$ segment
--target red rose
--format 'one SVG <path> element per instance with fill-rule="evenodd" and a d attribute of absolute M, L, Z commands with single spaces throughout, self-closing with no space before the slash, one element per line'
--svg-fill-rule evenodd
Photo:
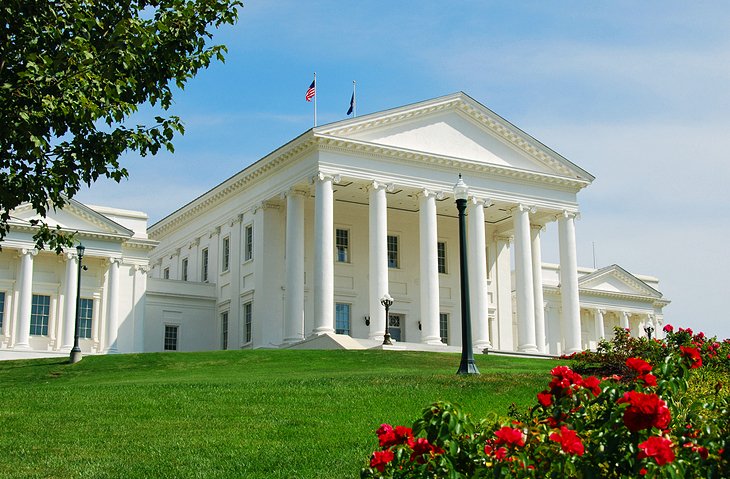
<path fill-rule="evenodd" d="M 561 426 L 560 431 L 551 433 L 549 439 L 561 443 L 561 449 L 568 454 L 582 456 L 584 452 L 584 446 L 581 440 L 577 435 L 576 431 L 570 430 L 563 426 Z"/>
<path fill-rule="evenodd" d="M 381 448 L 387 448 L 391 446 L 395 445 L 399 443 L 398 437 L 396 435 L 394 430 L 391 425 L 387 424 L 381 424 L 380 428 L 376 432 Z"/>
<path fill-rule="evenodd" d="M 703 446 L 699 446 L 701 447 L 697 447 L 695 450 L 700 456 L 703 460 L 707 459 L 709 455 L 709 452 L 707 448 Z"/>
<path fill-rule="evenodd" d="M 389 463 L 394 459 L 394 453 L 388 449 L 384 451 L 376 451 L 374 452 L 370 461 L 370 466 L 377 469 L 380 473 L 384 472 L 385 466 Z"/>
<path fill-rule="evenodd" d="M 438 447 L 430 444 L 426 438 L 417 438 L 415 439 L 411 439 L 407 442 L 413 451 L 410 457 L 410 461 L 416 460 L 417 462 L 422 464 L 426 462 L 422 455 L 427 454 L 431 456 L 438 454 L 443 454 L 444 451 Z"/>
<path fill-rule="evenodd" d="M 523 433 L 520 429 L 517 429 L 505 426 L 500 429 L 494 433 L 497 438 L 496 444 L 506 444 L 516 446 L 524 446 L 525 440 Z"/>
<path fill-rule="evenodd" d="M 501 447 L 496 450 L 495 454 L 495 458 L 499 460 L 504 460 L 507 456 L 507 449 L 503 447 Z"/>
<path fill-rule="evenodd" d="M 668 324 L 663 327 L 663 331 L 667 333 L 672 333 L 674 328 L 673 327 L 672 325 Z"/>
<path fill-rule="evenodd" d="M 648 458 L 654 458 L 657 464 L 661 466 L 674 461 L 675 455 L 672 449 L 672 443 L 670 440 L 660 436 L 652 436 L 638 446 L 640 450 L 638 457 L 639 459 Z"/>
<path fill-rule="evenodd" d="M 643 380 L 647 386 L 657 386 L 657 382 L 656 377 L 652 374 L 649 373 L 642 376 L 639 379 Z"/>
<path fill-rule="evenodd" d="M 690 347 L 680 346 L 680 350 L 683 357 L 687 357 L 690 361 L 690 369 L 698 368 L 702 366 L 702 359 L 698 349 L 694 347 Z"/>
<path fill-rule="evenodd" d="M 398 426 L 394 429 L 390 424 L 381 424 L 380 428 L 376 432 L 381 448 L 388 448 L 394 445 L 405 443 L 412 435 L 412 429 L 402 426 Z"/>
<path fill-rule="evenodd" d="M 649 363 L 644 360 L 640 358 L 633 357 L 626 360 L 626 366 L 627 366 L 635 371 L 640 375 L 652 372 L 652 367 Z"/>
<path fill-rule="evenodd" d="M 600 382 L 598 378 L 593 376 L 584 379 L 582 382 L 583 387 L 589 389 L 592 393 L 596 397 L 601 393 Z"/>
<path fill-rule="evenodd" d="M 538 393 L 537 396 L 539 402 L 542 406 L 547 407 L 551 405 L 552 403 L 552 394 L 548 391 L 545 391 Z"/>
<path fill-rule="evenodd" d="M 629 404 L 624 413 L 623 421 L 627 428 L 633 432 L 654 427 L 661 429 L 666 429 L 671 419 L 670 412 L 665 402 L 656 394 L 646 394 L 634 391 L 625 392 L 622 398 L 617 401 L 618 404 L 627 403 Z"/>
<path fill-rule="evenodd" d="M 398 439 L 402 442 L 407 442 L 408 438 L 412 437 L 412 429 L 404 426 L 396 426 L 395 430 L 395 434 Z"/>

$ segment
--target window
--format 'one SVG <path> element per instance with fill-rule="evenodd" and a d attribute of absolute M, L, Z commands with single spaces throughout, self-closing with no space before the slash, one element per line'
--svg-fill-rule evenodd
<path fill-rule="evenodd" d="M 223 239 L 222 260 L 222 271 L 228 271 L 230 264 L 230 237 L 226 237 Z"/>
<path fill-rule="evenodd" d="M 336 326 L 335 330 L 336 334 L 341 334 L 350 335 L 351 306 L 350 304 L 342 303 L 336 303 L 335 308 L 336 322 L 335 326 Z"/>
<path fill-rule="evenodd" d="M 184 258 L 182 261 L 182 268 L 181 279 L 184 281 L 188 281 L 188 258 Z"/>
<path fill-rule="evenodd" d="M 93 299 L 81 298 L 79 305 L 79 337 L 90 339 L 92 335 L 93 301 Z"/>
<path fill-rule="evenodd" d="M 175 325 L 165 325 L 164 336 L 164 351 L 174 351 L 178 349 L 178 334 L 179 326 Z"/>
<path fill-rule="evenodd" d="M 399 268 L 399 258 L 398 237 L 389 235 L 387 237 L 387 248 L 388 268 Z"/>
<path fill-rule="evenodd" d="M 250 343 L 252 340 L 252 302 L 248 302 L 244 304 L 244 311 L 243 309 L 244 317 L 244 334 L 246 343 Z"/>
<path fill-rule="evenodd" d="M 249 224 L 249 225 L 245 226 L 244 241 L 244 261 L 248 261 L 253 259 L 253 225 Z"/>
<path fill-rule="evenodd" d="M 349 246 L 349 230 L 345 229 L 336 229 L 335 243 L 336 247 L 336 261 L 343 263 L 350 263 Z"/>
<path fill-rule="evenodd" d="M 0 328 L 2 328 L 4 316 L 5 296 L 5 292 L 0 292 Z"/>
<path fill-rule="evenodd" d="M 228 347 L 228 311 L 221 313 L 221 335 L 222 333 L 221 341 L 222 349 L 227 351 Z"/>
<path fill-rule="evenodd" d="M 439 321 L 440 335 L 442 343 L 448 344 L 448 314 L 444 313 L 439 313 Z"/>
<path fill-rule="evenodd" d="M 48 328 L 50 308 L 50 296 L 42 295 L 32 295 L 32 303 L 30 329 L 30 335 L 41 335 L 48 336 Z"/>
<path fill-rule="evenodd" d="M 446 242 L 438 242 L 437 245 L 438 270 L 438 274 L 439 273 L 447 274 L 446 261 Z"/>
<path fill-rule="evenodd" d="M 170 272 L 169 267 L 166 267 L 163 271 L 163 278 L 166 279 L 170 279 Z"/>
<path fill-rule="evenodd" d="M 208 282 L 208 265 L 209 255 L 208 248 L 204 248 L 202 251 L 201 266 L 201 280 L 204 282 Z"/>

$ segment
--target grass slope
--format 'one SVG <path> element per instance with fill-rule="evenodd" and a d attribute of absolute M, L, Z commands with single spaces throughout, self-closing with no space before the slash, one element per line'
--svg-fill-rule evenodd
<path fill-rule="evenodd" d="M 533 403 L 536 392 L 544 386 L 554 362 L 478 355 L 477 364 L 483 374 L 478 377 L 456 377 L 459 355 L 412 352 L 263 350 L 124 355 L 87 357 L 74 366 L 55 359 L 0 362 L 0 448 L 4 454 L 0 466 L 0 477 L 37 478 L 326 478 L 355 477 L 378 442 L 373 431 L 383 422 L 410 425 L 428 404 L 441 399 L 457 402 L 478 418 L 492 411 L 503 416 L 512 402 L 524 407 Z"/>

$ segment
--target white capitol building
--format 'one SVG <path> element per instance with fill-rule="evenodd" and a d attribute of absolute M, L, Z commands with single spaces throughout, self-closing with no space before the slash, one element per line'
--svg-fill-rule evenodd
<path fill-rule="evenodd" d="M 81 290 L 81 349 L 86 353 L 298 347 L 360 349 L 382 344 L 386 318 L 380 300 L 387 292 L 395 299 L 387 321 L 397 347 L 446 351 L 459 348 L 461 339 L 458 224 L 453 188 L 460 173 L 470 188 L 467 213 L 471 319 L 474 348 L 529 353 L 564 354 L 592 347 L 616 326 L 631 328 L 633 335 L 644 335 L 645 325 L 661 332 L 666 301 L 658 290 L 657 278 L 631 273 L 616 265 L 596 269 L 577 266 L 575 234 L 579 191 L 590 184 L 594 177 L 462 92 L 311 129 L 149 227 L 145 213 L 82 204 L 73 200 L 65 210 L 49 214 L 48 222 L 75 232 L 86 248 Z M 78 263 L 74 249 L 63 256 L 33 249 L 31 220 L 37 216 L 29 206 L 12 211 L 11 230 L 0 251 L 0 359 L 68 354 L 73 341 Z M 550 222 L 557 222 L 560 264 L 542 263 L 541 231 Z"/>

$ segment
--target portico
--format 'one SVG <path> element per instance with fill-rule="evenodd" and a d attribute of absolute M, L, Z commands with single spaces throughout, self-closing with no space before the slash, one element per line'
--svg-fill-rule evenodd
<path fill-rule="evenodd" d="M 401 340 L 435 346 L 460 343 L 457 220 L 452 188 L 460 172 L 470 188 L 468 212 L 468 259 L 472 292 L 470 296 L 474 347 L 531 353 L 552 352 L 556 327 L 561 354 L 583 349 L 582 316 L 576 246 L 577 193 L 592 182 L 592 176 L 461 92 L 439 98 L 311 129 L 151 227 L 150 236 L 161 242 L 152 254 L 152 278 L 178 279 L 186 245 L 196 243 L 198 251 L 220 252 L 209 261 L 227 266 L 206 280 L 216 284 L 218 310 L 227 327 L 242 332 L 236 347 L 284 347 L 314 336 L 340 334 L 365 340 L 382 341 L 386 322 Z M 541 232 L 548 223 L 557 223 L 559 238 L 559 279 L 551 306 L 558 323 L 552 326 L 546 313 L 543 281 Z M 253 255 L 247 260 L 223 261 L 249 245 Z M 387 293 L 395 299 L 388 319 L 379 300 Z M 252 228 L 253 245 L 240 244 L 241 228 Z"/>

